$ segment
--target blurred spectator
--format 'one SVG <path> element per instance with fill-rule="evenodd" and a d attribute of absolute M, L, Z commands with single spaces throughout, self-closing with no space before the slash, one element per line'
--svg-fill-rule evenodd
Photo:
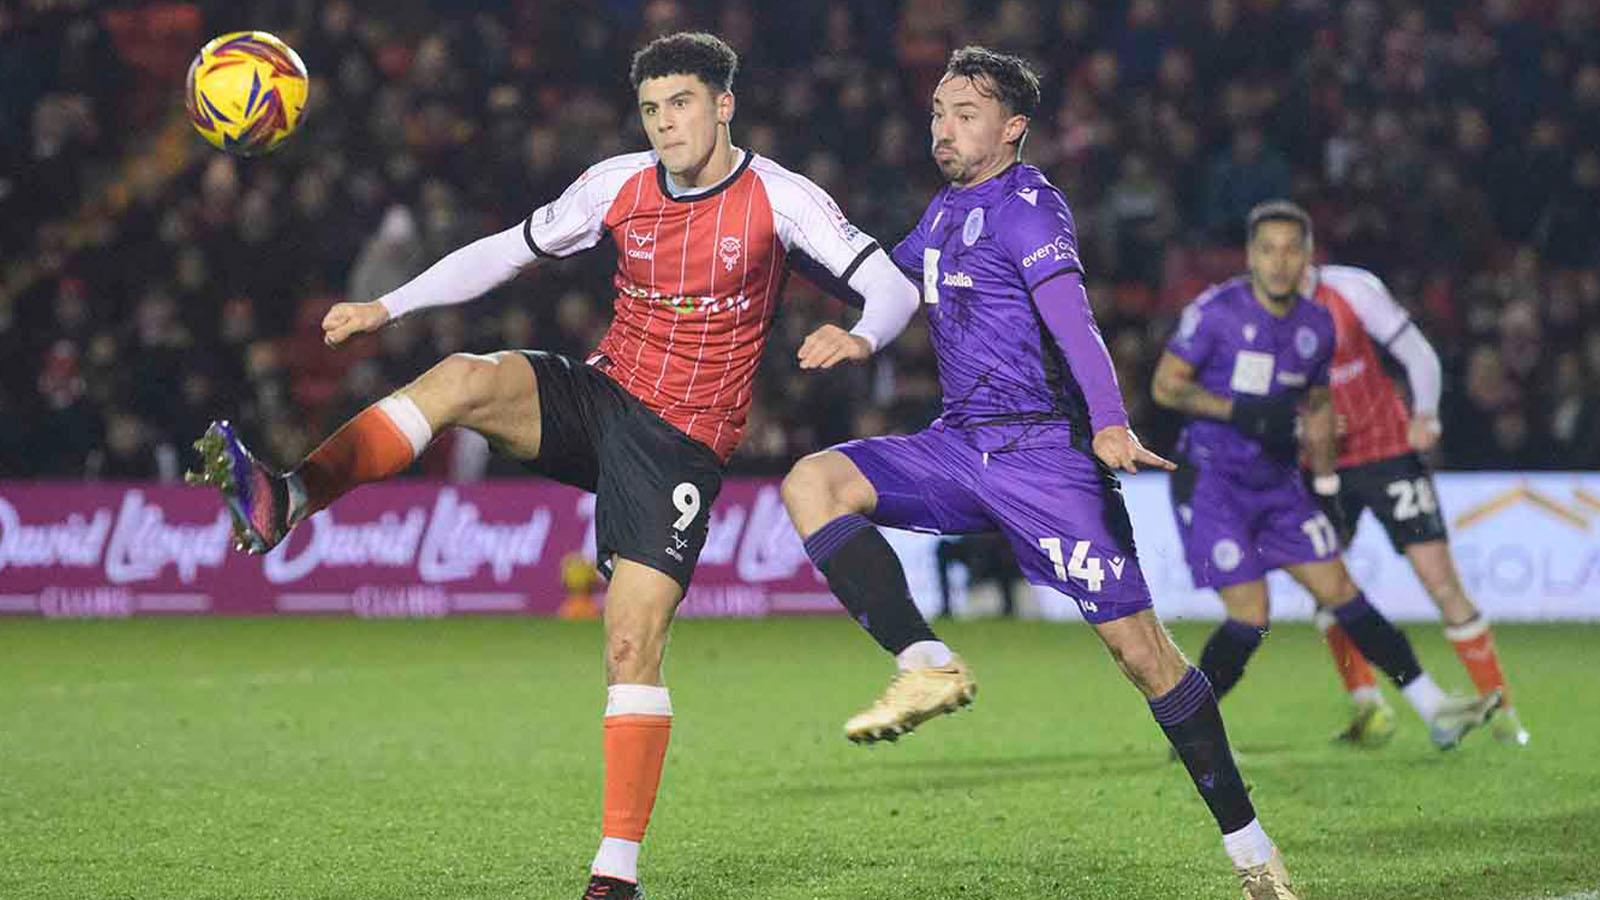
<path fill-rule="evenodd" d="M 953 47 L 979 41 L 1033 57 L 1044 92 L 1025 155 L 1062 188 L 1076 213 L 1093 303 L 1137 428 L 1164 450 L 1172 422 L 1149 406 L 1147 377 L 1180 303 L 1238 269 L 1243 215 L 1255 201 L 1290 195 L 1315 211 L 1319 258 L 1371 267 L 1409 308 L 1446 362 L 1444 466 L 1596 467 L 1600 326 L 1600 7 L 1585 0 L 1398 4 L 1369 0 L 1065 0 L 899 0 L 885 3 L 634 0 L 597 4 L 524 0 L 453 6 L 224 0 L 103 3 L 0 3 L 0 411 L 49 441 L 0 439 L 0 474 L 78 478 L 165 474 L 159 447 L 186 447 L 208 418 L 229 415 L 278 462 L 292 460 L 351 412 L 453 352 L 528 346 L 582 356 L 596 345 L 610 318 L 612 262 L 604 250 L 539 268 L 474 305 L 415 316 L 336 352 L 322 346 L 317 325 L 329 302 L 377 298 L 464 242 L 518 222 L 605 155 L 644 147 L 625 73 L 629 53 L 648 37 L 681 27 L 719 29 L 742 51 L 734 141 L 823 183 L 855 222 L 890 247 L 912 227 L 940 183 L 928 156 L 927 101 Z M 834 439 L 917 429 L 939 412 L 938 375 L 922 320 L 867 366 L 819 375 L 796 370 L 793 351 L 815 323 L 850 315 L 793 278 L 768 348 L 737 469 L 772 471 Z M 304 128 L 271 157 L 236 161 L 193 139 L 171 96 L 203 36 L 266 22 L 298 48 L 316 79 Z"/>
<path fill-rule="evenodd" d="M 1267 200 L 1290 196 L 1290 169 L 1283 157 L 1265 144 L 1264 134 L 1258 126 L 1249 125 L 1239 129 L 1234 135 L 1230 147 L 1213 162 L 1209 174 L 1204 220 L 1212 235 L 1226 242 L 1236 242 L 1242 238 L 1245 218 L 1252 206 Z"/>
<path fill-rule="evenodd" d="M 425 269 L 430 261 L 420 238 L 415 220 L 407 208 L 397 205 L 387 210 L 377 232 L 362 247 L 353 264 L 345 300 L 358 303 L 374 300 L 402 285 Z"/>

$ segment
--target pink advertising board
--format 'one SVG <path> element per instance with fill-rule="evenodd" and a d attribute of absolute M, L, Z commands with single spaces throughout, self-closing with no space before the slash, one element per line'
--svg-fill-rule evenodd
<path fill-rule="evenodd" d="M 288 540 L 263 558 L 232 551 L 228 517 L 214 491 L 169 485 L 0 482 L 0 614 L 90 618 L 174 614 L 223 615 L 336 614 L 377 617 L 430 617 L 461 614 L 552 615 L 563 598 L 560 563 L 572 551 L 593 557 L 592 496 L 542 481 L 500 481 L 466 485 L 411 481 L 364 487 L 297 528 Z M 730 479 L 714 506 L 707 544 L 681 615 L 754 616 L 799 612 L 835 612 L 838 608 L 789 525 L 773 479 Z"/>

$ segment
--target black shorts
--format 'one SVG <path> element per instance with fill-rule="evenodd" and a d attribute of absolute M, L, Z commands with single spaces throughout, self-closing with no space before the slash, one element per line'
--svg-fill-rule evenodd
<path fill-rule="evenodd" d="M 1354 530 L 1364 510 L 1370 509 L 1382 524 L 1396 552 L 1403 552 L 1410 545 L 1447 538 L 1447 529 L 1430 472 L 1416 453 L 1340 469 L 1340 502 L 1349 527 Z"/>
<path fill-rule="evenodd" d="M 541 413 L 541 444 L 538 458 L 524 464 L 533 473 L 594 493 L 598 567 L 610 578 L 613 556 L 638 562 L 669 575 L 686 590 L 707 535 L 710 510 L 722 484 L 722 463 L 712 450 L 674 428 L 594 366 L 543 352 L 524 351 L 536 375 Z"/>

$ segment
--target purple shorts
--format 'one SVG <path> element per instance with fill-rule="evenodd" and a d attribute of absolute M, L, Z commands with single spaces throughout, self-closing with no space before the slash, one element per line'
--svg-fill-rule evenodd
<path fill-rule="evenodd" d="M 1015 450 L 985 454 L 971 447 L 957 431 L 937 423 L 914 435 L 860 439 L 831 448 L 847 456 L 875 488 L 879 500 L 869 519 L 882 526 L 943 534 L 1001 532 L 1009 542 L 1029 582 L 1055 589 L 1076 601 L 1085 620 L 1100 624 L 1151 608 L 1150 595 L 1136 557 L 1131 525 L 1115 475 L 1082 452 L 1066 448 Z"/>
<path fill-rule="evenodd" d="M 1340 550 L 1335 531 L 1295 472 L 1269 486 L 1254 486 L 1220 471 L 1185 468 L 1174 474 L 1170 482 L 1173 508 L 1188 565 L 1196 587 L 1219 588 L 1261 580 L 1270 570 L 1334 558 Z"/>

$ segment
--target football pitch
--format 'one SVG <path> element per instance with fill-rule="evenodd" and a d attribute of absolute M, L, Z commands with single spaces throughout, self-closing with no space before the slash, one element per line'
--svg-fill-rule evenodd
<path fill-rule="evenodd" d="M 520 619 L 456 619 L 431 621 L 151 619 L 114 622 L 0 621 L 0 898 L 68 900 L 199 898 L 577 898 L 598 838 L 602 687 L 599 624 Z M 874 697 L 890 673 L 887 657 L 842 616 L 823 620 L 680 621 L 667 663 L 676 718 L 663 788 L 640 866 L 650 900 L 742 898 L 1237 898 L 1238 890 L 1210 818 L 1148 713 L 1085 625 L 1012 622 L 945 624 L 940 630 L 971 662 L 981 683 L 977 704 L 894 745 L 860 748 L 841 738 L 842 720 Z M 1409 711 L 1393 744 L 1363 752 L 1328 743 L 1347 711 L 1326 653 L 1309 625 L 1277 627 L 1224 710 L 1257 806 L 1309 900 L 1514 900 L 1600 894 L 1600 626 L 1497 626 L 1502 655 L 1533 743 L 1519 751 L 1474 734 L 1458 752 L 1437 753 Z M 1424 661 L 1448 688 L 1469 683 L 1435 625 L 1408 626 Z M 1179 623 L 1173 633 L 1194 658 L 1208 626 Z"/>

